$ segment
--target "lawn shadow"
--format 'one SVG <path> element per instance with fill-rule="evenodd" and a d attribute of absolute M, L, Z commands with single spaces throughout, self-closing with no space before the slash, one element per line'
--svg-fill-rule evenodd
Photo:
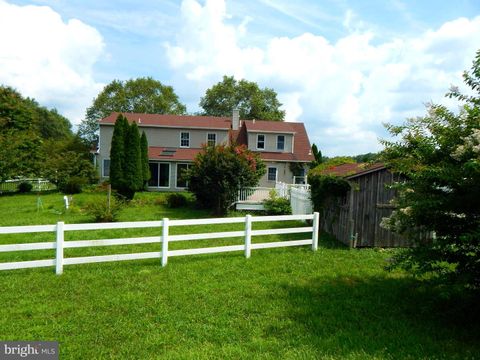
<path fill-rule="evenodd" d="M 340 276 L 333 278 L 318 278 L 308 283 L 288 286 L 287 292 L 291 306 L 289 310 L 292 321 L 303 330 L 300 341 L 315 349 L 320 357 L 345 358 L 418 359 L 473 359 L 480 358 L 480 311 L 478 307 L 478 297 L 467 295 L 442 298 L 441 293 L 431 286 L 423 284 L 412 279 L 399 279 L 384 277 L 361 278 L 357 277 Z"/>
<path fill-rule="evenodd" d="M 348 246 L 341 242 L 334 236 L 327 232 L 321 231 L 320 230 L 319 243 L 319 247 L 325 248 L 328 249 L 349 250 L 349 246 Z"/>

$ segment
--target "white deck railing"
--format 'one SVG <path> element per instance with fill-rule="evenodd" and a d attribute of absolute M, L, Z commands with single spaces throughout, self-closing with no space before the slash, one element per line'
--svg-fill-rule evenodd
<path fill-rule="evenodd" d="M 129 222 L 117 223 L 67 224 L 59 222 L 55 225 L 18 226 L 6 227 L 0 227 L 0 234 L 15 234 L 49 232 L 56 232 L 56 242 L 46 242 L 0 245 L 0 252 L 26 251 L 52 249 L 56 251 L 55 259 L 0 263 L 0 270 L 5 270 L 55 266 L 57 274 L 62 274 L 64 265 L 157 258 L 161 260 L 161 265 L 166 266 L 169 257 L 236 251 L 244 251 L 246 259 L 250 257 L 251 250 L 281 247 L 311 245 L 313 251 L 317 250 L 318 244 L 319 216 L 317 213 L 308 215 L 267 216 L 253 217 L 249 214 L 245 217 L 183 220 L 171 220 L 167 218 L 160 221 Z M 129 228 L 162 228 L 161 236 L 132 238 L 124 238 L 92 240 L 65 241 L 65 232 L 74 231 L 116 229 L 126 229 Z M 161 251 L 81 257 L 64 257 L 64 249 L 88 247 L 139 244 L 146 244 L 149 243 L 161 243 Z M 235 223 L 245 223 L 245 230 L 235 231 L 210 233 L 175 235 L 169 235 L 169 227 L 174 226 L 208 225 L 215 224 L 233 224 Z M 175 250 L 169 250 L 169 242 L 227 238 L 244 237 L 244 244 L 226 246 Z M 313 220 L 312 226 L 261 230 L 252 230 L 252 223 L 257 222 L 280 221 L 289 221 L 292 220 Z M 261 243 L 252 243 L 252 236 L 279 234 L 291 234 L 293 233 L 313 233 L 309 239 Z"/>
<path fill-rule="evenodd" d="M 272 191 L 276 191 L 276 190 L 272 188 L 262 187 L 255 187 L 253 188 L 244 188 L 239 191 L 238 200 L 240 202 L 247 202 L 258 203 L 262 202 L 270 197 L 270 192 Z"/>

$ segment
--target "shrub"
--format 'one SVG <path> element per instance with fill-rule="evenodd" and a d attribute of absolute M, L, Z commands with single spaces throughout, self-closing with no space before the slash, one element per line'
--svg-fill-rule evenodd
<path fill-rule="evenodd" d="M 31 191 L 33 187 L 33 185 L 31 183 L 27 182 L 21 182 L 18 187 L 18 192 L 21 193 L 27 193 Z"/>
<path fill-rule="evenodd" d="M 257 185 L 261 177 L 265 173 L 266 168 L 260 157 L 249 150 L 244 145 L 240 146 L 231 145 L 227 146 L 223 145 L 215 146 L 204 146 L 202 150 L 196 157 L 193 164 L 188 171 L 187 179 L 189 182 L 189 189 L 195 196 L 198 204 L 202 207 L 211 209 L 218 215 L 225 215 L 228 209 L 235 201 L 238 194 L 238 190 L 247 187 L 253 187 Z"/>
<path fill-rule="evenodd" d="M 397 195 L 393 203 L 397 208 L 382 224 L 389 229 L 407 233 L 410 239 L 416 242 L 415 246 L 394 256 L 393 267 L 403 268 L 419 276 L 424 276 L 430 279 L 434 278 L 447 284 L 455 283 L 480 290 L 480 187 L 480 49 L 476 56 L 471 72 L 465 72 L 463 76 L 466 84 L 470 87 L 468 95 L 460 93 L 457 87 L 453 87 L 449 96 L 459 100 L 460 111 L 456 113 L 442 105 L 428 104 L 426 116 L 410 118 L 402 125 L 386 125 L 392 137 L 392 141 L 382 141 L 385 146 L 383 158 L 392 171 L 403 175 L 406 179 L 395 184 Z M 416 228 L 435 233 L 431 241 L 425 241 L 421 231 L 409 231 Z"/>
<path fill-rule="evenodd" d="M 86 212 L 93 218 L 94 222 L 114 222 L 118 220 L 118 215 L 124 204 L 115 197 L 112 196 L 110 199 L 110 206 L 108 202 L 108 198 L 105 199 L 105 201 L 96 201 L 88 203 L 85 208 Z"/>
<path fill-rule="evenodd" d="M 161 196 L 154 199 L 154 205 L 161 206 L 165 205 L 166 204 L 166 200 L 164 196 Z"/>
<path fill-rule="evenodd" d="M 177 208 L 185 206 L 187 203 L 187 199 L 184 194 L 178 193 L 167 194 L 166 201 L 167 207 L 172 208 Z"/>
<path fill-rule="evenodd" d="M 268 215 L 288 215 L 292 213 L 290 202 L 288 199 L 282 198 L 277 196 L 275 190 L 271 190 L 269 199 L 264 200 L 263 204 L 265 209 L 265 213 Z"/>
<path fill-rule="evenodd" d="M 60 191 L 66 194 L 77 194 L 82 192 L 82 187 L 86 184 L 86 180 L 85 178 L 77 177 L 72 177 L 64 181 L 59 182 L 59 183 L 58 187 Z"/>

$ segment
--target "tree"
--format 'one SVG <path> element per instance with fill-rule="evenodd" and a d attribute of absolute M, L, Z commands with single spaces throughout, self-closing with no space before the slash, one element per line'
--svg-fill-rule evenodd
<path fill-rule="evenodd" d="M 471 72 L 464 72 L 464 79 L 474 95 L 462 95 L 455 87 L 448 95 L 464 102 L 460 112 L 455 113 L 440 105 L 428 104 L 426 116 L 409 119 L 401 126 L 387 125 L 387 129 L 397 140 L 383 141 L 385 147 L 383 158 L 392 171 L 402 174 L 406 178 L 403 182 L 396 184 L 398 195 L 395 200 L 396 209 L 390 217 L 383 222 L 384 226 L 407 235 L 414 241 L 416 246 L 403 252 L 394 258 L 394 266 L 401 267 L 420 275 L 432 275 L 443 281 L 450 280 L 474 288 L 480 288 L 480 105 L 480 51 L 478 51 Z M 434 235 L 429 237 L 421 236 L 426 232 Z"/>
<path fill-rule="evenodd" d="M 121 192 L 126 187 L 126 181 L 124 177 L 125 169 L 125 161 L 126 155 L 125 151 L 126 139 L 129 128 L 128 120 L 121 114 L 119 114 L 115 123 L 111 141 L 110 158 L 110 181 L 112 188 Z"/>
<path fill-rule="evenodd" d="M 158 81 L 150 77 L 143 78 L 131 79 L 126 81 L 114 80 L 106 86 L 94 100 L 92 105 L 86 111 L 85 118 L 79 126 L 79 134 L 84 140 L 90 144 L 98 144 L 98 121 L 103 118 L 108 116 L 113 112 L 129 112 L 159 114 L 185 114 L 186 108 L 179 100 L 172 87 L 165 85 Z"/>
<path fill-rule="evenodd" d="M 320 150 L 318 150 L 317 146 L 314 142 L 311 147 L 312 155 L 313 155 L 315 160 L 311 162 L 309 166 L 313 169 L 315 167 L 323 162 L 322 154 Z"/>
<path fill-rule="evenodd" d="M 140 141 L 140 137 L 137 124 L 134 122 L 129 126 L 128 120 L 120 113 L 115 123 L 112 137 L 110 155 L 110 182 L 113 189 L 117 190 L 117 193 L 129 200 L 133 199 L 135 192 L 144 189 L 144 175 L 142 165 L 142 155 Z"/>
<path fill-rule="evenodd" d="M 145 189 L 147 186 L 151 176 L 149 168 L 148 146 L 148 141 L 145 133 L 143 130 L 142 135 L 140 141 L 141 154 L 142 164 L 142 168 L 143 188 Z"/>
<path fill-rule="evenodd" d="M 370 153 L 372 152 L 368 153 L 357 155 L 353 157 L 356 162 L 359 163 L 363 163 L 367 162 L 372 163 L 376 162 L 380 160 L 380 154 L 378 153 Z"/>
<path fill-rule="evenodd" d="M 140 145 L 140 138 L 137 125 L 134 121 L 129 127 L 126 133 L 127 135 L 125 141 L 125 165 L 124 174 L 125 186 L 123 195 L 132 200 L 135 192 L 143 189 L 143 180 L 142 161 Z"/>
<path fill-rule="evenodd" d="M 45 161 L 43 176 L 56 185 L 61 191 L 68 192 L 69 187 L 76 187 L 80 193 L 81 186 L 88 183 L 92 183 L 97 180 L 97 172 L 89 156 L 89 150 L 79 137 L 76 136 L 63 141 L 57 141 L 51 140 L 46 144 Z"/>
<path fill-rule="evenodd" d="M 0 86 L 0 182 L 10 178 L 22 176 L 29 177 L 37 177 L 48 175 L 48 155 L 51 149 L 62 147 L 65 142 L 73 141 L 70 122 L 54 109 L 50 110 L 41 106 L 33 99 L 25 98 L 13 88 Z M 65 153 L 58 153 L 56 158 L 61 157 Z"/>
<path fill-rule="evenodd" d="M 218 215 L 224 215 L 230 206 L 235 202 L 238 192 L 241 188 L 256 186 L 266 170 L 265 166 L 259 155 L 251 152 L 243 145 L 239 146 L 231 145 L 227 146 L 223 145 L 217 145 L 215 146 L 204 146 L 202 150 L 196 157 L 193 164 L 187 173 L 187 178 L 189 182 L 189 190 L 195 194 L 198 204 L 204 207 L 212 209 Z"/>
<path fill-rule="evenodd" d="M 278 101 L 276 92 L 272 89 L 268 88 L 260 89 L 256 83 L 245 80 L 236 81 L 233 77 L 224 76 L 222 81 L 206 90 L 205 96 L 202 97 L 199 105 L 203 110 L 202 114 L 212 116 L 231 116 L 233 109 L 239 109 L 241 119 L 250 119 L 284 121 L 285 111 L 279 109 L 283 105 Z"/>

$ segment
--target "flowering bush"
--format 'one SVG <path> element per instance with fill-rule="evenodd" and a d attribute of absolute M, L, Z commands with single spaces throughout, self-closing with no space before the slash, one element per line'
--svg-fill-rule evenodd
<path fill-rule="evenodd" d="M 188 171 L 186 176 L 189 183 L 189 190 L 195 194 L 198 204 L 203 207 L 212 209 L 217 215 L 225 215 L 228 209 L 235 201 L 239 190 L 245 187 L 253 187 L 257 185 L 261 177 L 265 174 L 266 170 L 264 164 L 258 155 L 253 153 L 243 145 L 239 146 L 231 145 L 227 146 L 223 145 L 205 146 L 195 159 L 193 164 Z"/>
<path fill-rule="evenodd" d="M 435 275 L 458 281 L 471 287 L 480 288 L 480 175 L 480 86 L 480 50 L 475 60 L 472 73 L 464 73 L 464 80 L 478 97 L 461 95 L 455 87 L 449 96 L 466 102 L 458 114 L 452 112 L 444 106 L 429 104 L 427 116 L 410 119 L 404 124 L 399 126 L 386 126 L 391 134 L 397 137 L 399 141 L 385 141 L 384 161 L 392 170 L 405 176 L 406 180 L 396 185 L 398 195 L 394 202 L 398 210 L 382 222 L 383 226 L 404 233 L 417 242 L 415 247 L 408 250 L 396 257 L 393 265 L 402 267 L 419 274 Z M 425 231 L 430 232 L 430 236 L 426 240 Z"/>

